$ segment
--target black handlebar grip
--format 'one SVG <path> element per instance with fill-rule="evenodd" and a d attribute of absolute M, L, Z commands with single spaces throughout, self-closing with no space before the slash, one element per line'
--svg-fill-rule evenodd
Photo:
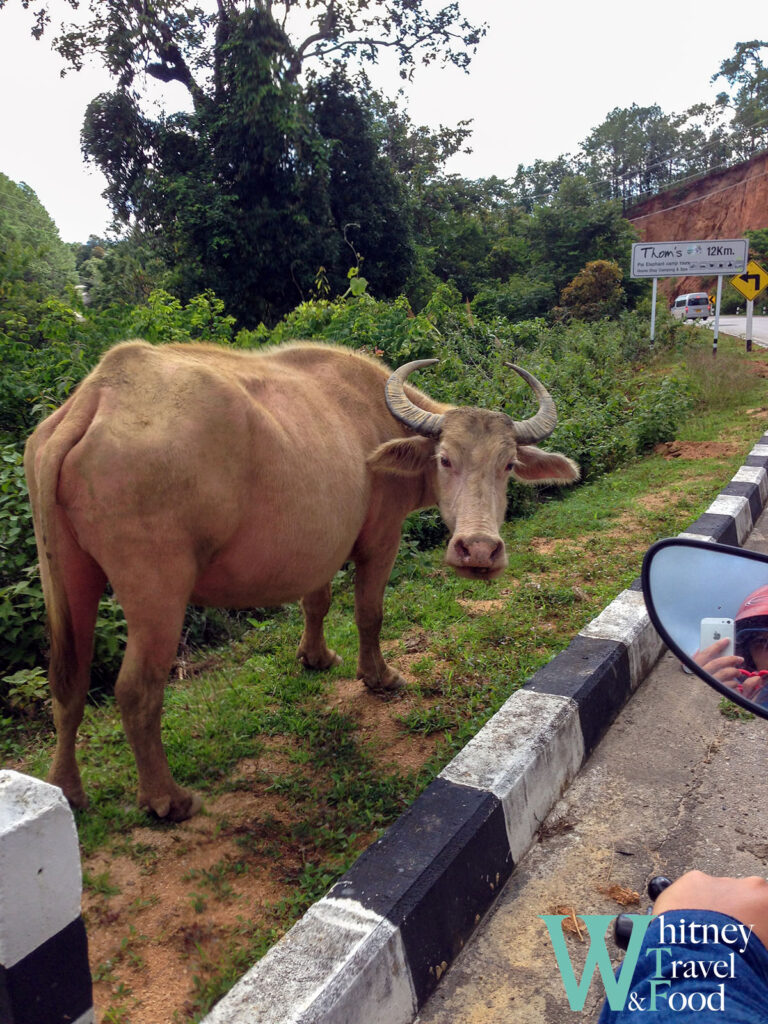
<path fill-rule="evenodd" d="M 632 917 L 627 914 L 619 914 L 614 921 L 614 939 L 617 946 L 625 952 L 628 947 L 633 925 Z M 665 876 L 654 876 L 649 882 L 647 888 L 649 897 L 654 902 L 665 889 L 672 884 L 672 880 Z"/>
<path fill-rule="evenodd" d="M 614 925 L 614 941 L 619 948 L 625 951 L 628 947 L 633 925 L 632 918 L 627 914 L 620 914 L 615 918 Z"/>
<path fill-rule="evenodd" d="M 665 876 L 654 876 L 649 882 L 647 887 L 650 898 L 654 902 L 663 891 L 672 884 L 672 880 Z"/>

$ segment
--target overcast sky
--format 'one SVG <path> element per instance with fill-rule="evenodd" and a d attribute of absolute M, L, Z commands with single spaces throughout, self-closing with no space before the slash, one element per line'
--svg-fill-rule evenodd
<path fill-rule="evenodd" d="M 514 0 L 462 0 L 461 8 L 472 21 L 487 21 L 489 29 L 467 74 L 451 69 L 418 69 L 408 92 L 408 108 L 414 122 L 435 126 L 472 118 L 474 122 L 471 155 L 455 157 L 448 169 L 468 177 L 513 176 L 518 165 L 577 151 L 582 140 L 616 107 L 658 103 L 666 113 L 679 112 L 696 102 L 711 101 L 724 84 L 710 85 L 710 79 L 738 41 L 766 36 L 765 16 L 758 25 L 752 15 L 724 9 L 718 0 L 700 0 L 694 5 L 655 0 L 633 5 L 612 0 L 550 0 L 546 3 Z M 94 95 L 111 87 L 106 75 L 95 67 L 59 78 L 60 59 L 49 51 L 49 41 L 35 42 L 29 35 L 30 14 L 22 9 L 20 0 L 9 0 L 0 15 L 0 172 L 32 187 L 56 223 L 64 241 L 85 241 L 90 234 L 104 235 L 110 216 L 101 195 L 105 183 L 97 171 L 84 165 L 79 146 L 79 133 L 86 104 Z M 392 96 L 401 82 L 382 68 L 379 84 Z M 70 9 L 53 1 L 54 23 Z M 175 110 L 179 101 L 171 93 L 165 104 Z"/>

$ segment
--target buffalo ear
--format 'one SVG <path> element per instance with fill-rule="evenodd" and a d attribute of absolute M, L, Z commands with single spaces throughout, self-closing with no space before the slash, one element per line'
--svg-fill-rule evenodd
<path fill-rule="evenodd" d="M 577 481 L 580 477 L 580 469 L 572 460 L 561 454 L 545 452 L 534 446 L 518 446 L 517 453 L 512 472 L 517 479 L 523 482 L 544 484 L 569 483 Z"/>
<path fill-rule="evenodd" d="M 416 476 L 422 474 L 434 457 L 435 439 L 418 436 L 391 440 L 380 445 L 367 459 L 368 465 L 373 472 L 387 473 L 404 476 Z"/>

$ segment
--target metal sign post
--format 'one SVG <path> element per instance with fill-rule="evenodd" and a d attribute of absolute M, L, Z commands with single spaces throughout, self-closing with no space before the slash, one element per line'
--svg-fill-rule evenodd
<path fill-rule="evenodd" d="M 652 292 L 651 320 L 650 333 L 650 342 L 651 348 L 654 344 L 655 336 L 656 305 L 657 299 L 657 288 L 658 280 L 655 276 L 653 279 Z"/>
<path fill-rule="evenodd" d="M 721 304 L 722 286 L 723 275 L 718 275 L 717 284 L 715 318 L 713 344 L 713 356 L 717 355 L 719 331 L 719 324 Z"/>

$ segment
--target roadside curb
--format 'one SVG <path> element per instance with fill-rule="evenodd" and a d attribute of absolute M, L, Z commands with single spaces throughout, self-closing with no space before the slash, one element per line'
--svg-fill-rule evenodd
<path fill-rule="evenodd" d="M 517 691 L 376 843 L 365 850 L 351 868 L 230 991 L 203 1020 L 209 1024 L 410 1024 L 532 843 L 544 818 L 577 773 L 625 703 L 659 658 L 664 646 L 650 623 L 638 579 Z M 765 434 L 715 501 L 682 535 L 741 547 L 768 501 L 768 438 Z"/>

